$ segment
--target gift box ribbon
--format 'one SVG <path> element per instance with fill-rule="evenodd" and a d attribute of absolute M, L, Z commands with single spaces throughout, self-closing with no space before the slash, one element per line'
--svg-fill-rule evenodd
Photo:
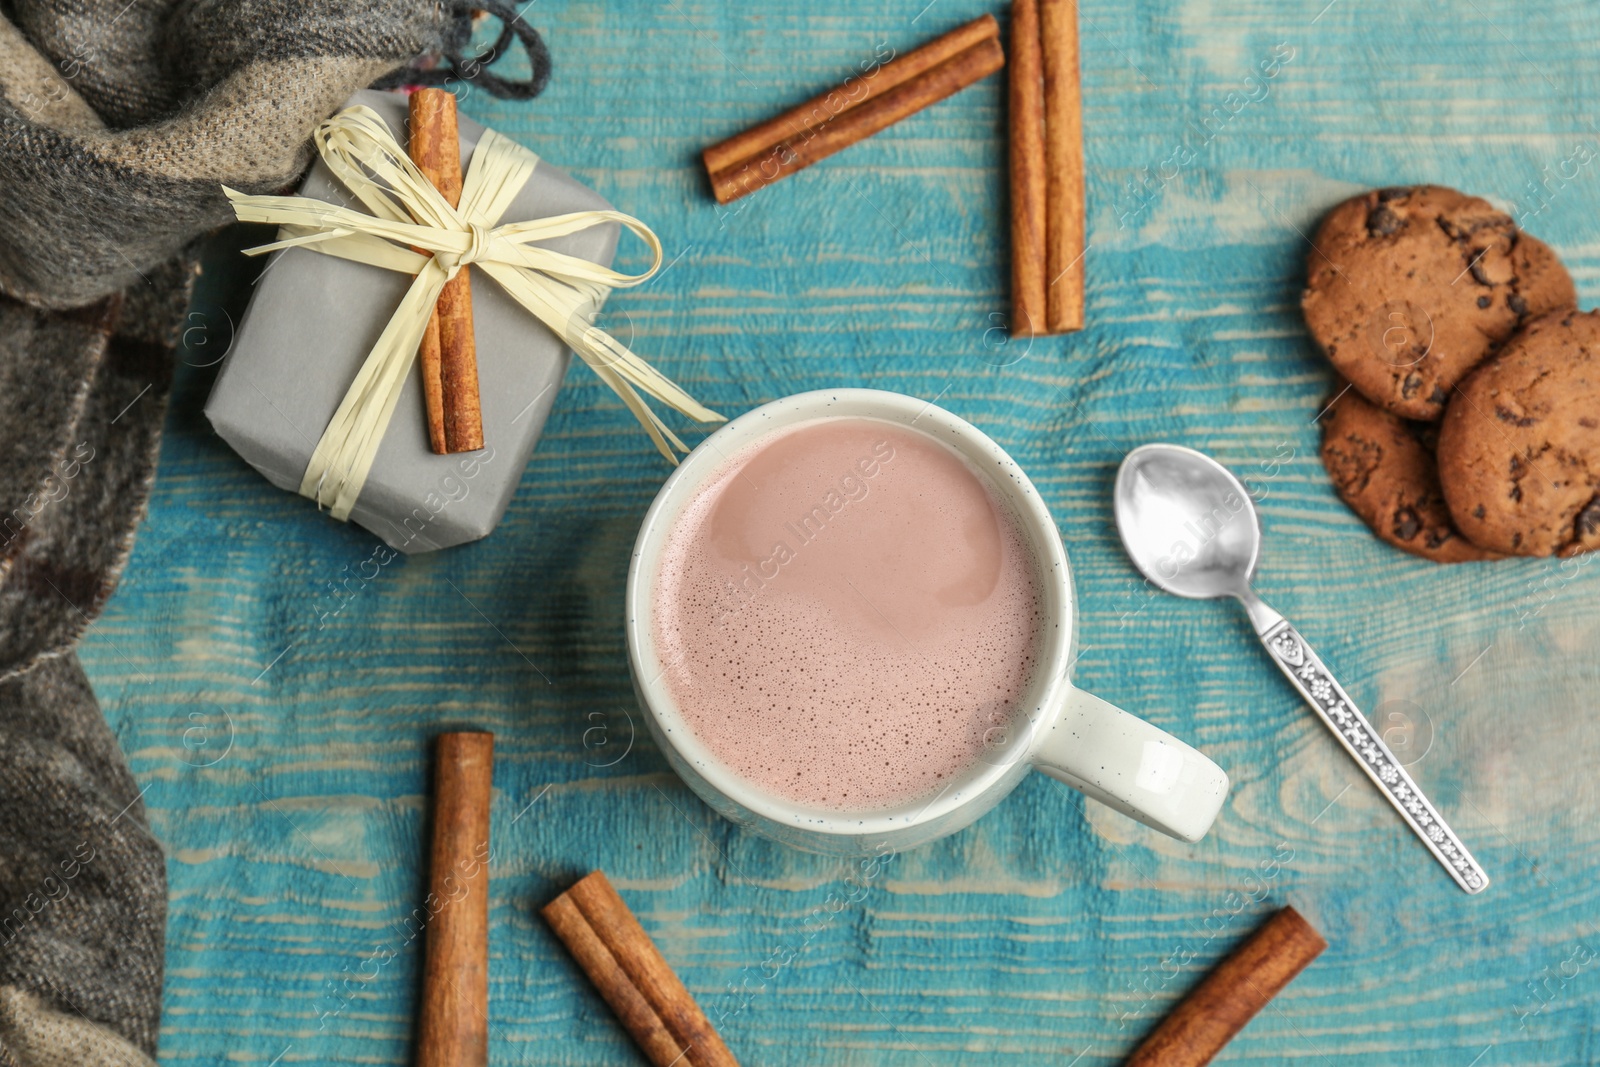
<path fill-rule="evenodd" d="M 641 392 L 699 422 L 724 421 L 591 321 L 610 289 L 640 285 L 654 275 L 664 259 L 660 239 L 641 221 L 620 212 L 589 210 L 496 226 L 537 166 L 539 156 L 489 129 L 480 139 L 465 174 L 459 207 L 452 207 L 407 156 L 381 117 L 369 108 L 354 105 L 318 126 L 313 139 L 323 161 L 370 213 L 307 197 L 251 195 L 223 187 L 240 221 L 278 224 L 280 240 L 247 250 L 252 256 L 297 246 L 415 276 L 316 445 L 299 490 L 345 521 L 364 485 L 443 286 L 464 266 L 473 264 L 560 337 L 619 395 L 669 462 L 688 449 L 640 396 Z M 534 244 L 608 222 L 617 222 L 649 244 L 654 261 L 643 274 L 629 275 Z"/>

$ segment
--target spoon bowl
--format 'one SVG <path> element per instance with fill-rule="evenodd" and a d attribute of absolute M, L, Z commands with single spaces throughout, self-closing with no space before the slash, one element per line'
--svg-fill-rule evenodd
<path fill-rule="evenodd" d="M 1247 597 L 1259 555 L 1261 536 L 1259 520 L 1247 490 L 1231 472 L 1210 457 L 1196 450 L 1171 444 L 1149 444 L 1131 451 L 1120 467 L 1114 490 L 1115 517 L 1124 548 L 1135 566 L 1159 588 L 1184 598 Z"/>
<path fill-rule="evenodd" d="M 1142 446 L 1129 453 L 1120 467 L 1114 489 L 1114 513 L 1123 545 L 1133 563 L 1155 586 L 1181 597 L 1203 599 L 1231 596 L 1243 603 L 1257 635 L 1278 668 L 1460 887 L 1473 894 L 1489 886 L 1488 875 L 1424 795 L 1344 689 L 1291 623 L 1256 596 L 1250 587 L 1263 539 L 1259 520 L 1246 487 L 1222 465 L 1197 450 L 1163 443 Z"/>

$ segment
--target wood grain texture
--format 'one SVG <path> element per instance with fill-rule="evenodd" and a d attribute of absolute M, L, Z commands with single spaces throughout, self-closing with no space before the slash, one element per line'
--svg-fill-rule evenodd
<path fill-rule="evenodd" d="M 1600 569 L 1529 561 L 1440 569 L 1378 544 L 1336 498 L 1315 456 L 1330 373 L 1304 336 L 1297 310 L 1306 243 L 1322 211 L 1361 187 L 1439 181 L 1515 203 L 1572 267 L 1585 308 L 1600 298 L 1600 168 L 1527 192 L 1596 135 L 1586 102 L 1600 97 L 1600 10 L 1586 0 L 1415 6 L 1368 2 L 1140 5 L 1091 1 L 1080 6 L 1090 237 L 1089 328 L 1015 347 L 1002 343 L 1009 300 L 1003 78 L 992 78 L 759 195 L 722 209 L 709 198 L 699 150 L 812 94 L 888 42 L 902 48 L 992 10 L 963 0 L 813 4 L 545 0 L 530 11 L 557 63 L 548 93 L 528 105 L 468 96 L 464 110 L 574 173 L 661 233 L 670 268 L 609 301 L 602 322 L 712 407 L 730 414 L 796 389 L 868 384 L 937 400 L 994 436 L 1033 477 L 1069 543 L 1077 591 L 1080 684 L 1205 748 L 1235 781 L 1215 830 L 1195 847 L 1169 842 L 1038 775 L 966 832 L 890 860 L 876 876 L 767 843 L 720 820 L 677 782 L 636 717 L 622 643 L 624 568 L 641 517 L 667 471 L 608 389 L 574 365 L 506 520 L 488 541 L 429 556 L 387 560 L 372 537 L 267 484 L 212 435 L 199 411 L 249 279 L 219 239 L 196 299 L 153 498 L 123 584 L 82 651 L 171 860 L 164 1063 L 409 1064 L 417 1001 L 428 738 L 467 725 L 498 735 L 490 916 L 491 1064 L 637 1064 L 637 1052 L 535 911 L 586 871 L 603 867 L 740 1059 L 767 1067 L 1118 1064 L 1185 991 L 1279 904 L 1294 903 L 1332 946 L 1229 1046 L 1226 1062 L 1475 1067 L 1588 1063 L 1600 1056 L 1599 732 L 1595 726 Z M 1153 594 L 1126 563 L 1111 524 L 1108 490 L 1125 451 L 1153 439 L 1206 448 L 1258 486 L 1265 534 L 1259 592 L 1300 626 L 1496 879 L 1489 893 L 1469 899 L 1444 876 L 1274 671 L 1234 607 Z M 645 253 L 625 244 L 619 269 L 640 270 Z"/>

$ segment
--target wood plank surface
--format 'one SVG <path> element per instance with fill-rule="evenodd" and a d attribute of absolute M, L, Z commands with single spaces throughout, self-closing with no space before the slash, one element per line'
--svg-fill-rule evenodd
<path fill-rule="evenodd" d="M 1267 913 L 1290 902 L 1326 935 L 1330 948 L 1233 1042 L 1222 1062 L 1486 1066 L 1600 1061 L 1600 776 L 1598 568 L 1533 560 L 1441 569 L 1379 545 L 1338 502 L 1315 456 L 1330 375 L 1303 333 L 1297 310 L 1307 239 L 1327 206 L 1364 187 L 1431 180 L 1500 199 L 1568 261 L 1585 307 L 1600 297 L 1600 167 L 1563 162 L 1598 149 L 1600 8 L 1584 0 L 1411 5 L 1345 0 L 1080 4 L 1088 196 L 1087 329 L 1073 336 L 1003 344 L 1009 298 L 1003 77 L 992 78 L 805 172 L 724 209 L 711 201 L 697 152 L 881 58 L 1004 5 L 952 0 L 812 4 L 547 0 L 528 9 L 556 60 L 548 93 L 528 104 L 468 95 L 463 112 L 512 136 L 657 229 L 671 264 L 654 282 L 616 295 L 601 321 L 715 409 L 734 414 L 788 392 L 833 385 L 876 385 L 936 400 L 998 438 L 1036 479 L 1068 543 L 1079 593 L 1079 682 L 1204 748 L 1232 773 L 1235 788 L 1211 836 L 1193 847 L 1164 839 L 1037 775 L 970 830 L 894 859 L 860 895 L 840 862 L 787 850 L 722 822 L 673 776 L 633 709 L 622 640 L 622 582 L 636 525 L 667 471 L 615 397 L 576 361 L 506 521 L 482 544 L 380 564 L 376 538 L 268 485 L 211 433 L 200 411 L 248 281 L 234 234 L 214 240 L 193 312 L 153 501 L 122 586 L 82 653 L 168 851 L 171 892 L 163 1063 L 408 1063 L 422 956 L 427 738 L 447 728 L 495 732 L 489 1062 L 578 1066 L 640 1060 L 535 911 L 585 871 L 604 869 L 743 1063 L 766 1065 L 1113 1064 Z M 1315 644 L 1495 878 L 1491 891 L 1469 899 L 1445 877 L 1276 674 L 1233 607 L 1153 595 L 1123 558 L 1107 497 L 1121 455 L 1155 439 L 1206 448 L 1260 486 L 1266 539 L 1257 588 Z M 1188 131 L 1194 159 L 1166 167 Z"/>

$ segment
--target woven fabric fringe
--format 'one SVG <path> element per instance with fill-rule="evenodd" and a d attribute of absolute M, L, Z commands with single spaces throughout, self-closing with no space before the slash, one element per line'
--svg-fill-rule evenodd
<path fill-rule="evenodd" d="M 152 1063 L 159 1033 L 166 894 L 164 857 L 147 824 L 139 792 L 71 648 L 113 590 L 149 498 L 176 342 L 195 271 L 189 252 L 198 238 L 232 219 L 222 186 L 265 194 L 291 188 L 310 160 L 310 131 L 354 91 L 373 82 L 471 81 L 490 93 L 524 98 L 541 88 L 550 64 L 537 35 L 495 2 L 472 6 L 501 13 L 506 27 L 492 49 L 469 55 L 469 8 L 427 0 L 353 0 L 332 5 L 270 0 L 8 0 L 0 14 L 0 1065 L 96 1067 Z M 533 76 L 522 84 L 495 77 L 488 65 L 516 42 L 527 51 Z"/>

